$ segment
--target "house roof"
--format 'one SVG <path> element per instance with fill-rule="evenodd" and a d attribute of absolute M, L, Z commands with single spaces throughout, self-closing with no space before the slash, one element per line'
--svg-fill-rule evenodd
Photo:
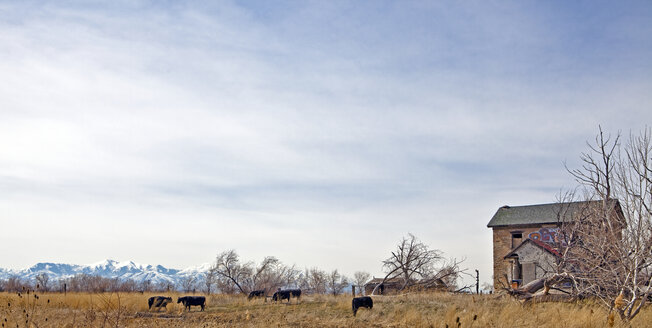
<path fill-rule="evenodd" d="M 556 203 L 532 205 L 520 206 L 504 206 L 498 209 L 498 210 L 487 225 L 487 227 L 493 227 L 517 225 L 542 224 L 546 224 L 564 222 L 572 218 L 572 214 L 578 212 L 582 209 L 592 204 L 599 205 L 601 201 L 580 201 L 578 202 Z M 614 206 L 619 205 L 617 200 L 613 200 Z"/>
<path fill-rule="evenodd" d="M 395 284 L 402 284 L 404 280 L 403 279 L 399 277 L 394 277 L 396 278 L 387 279 L 384 284 L 388 285 Z M 365 284 L 366 285 L 373 285 L 380 284 L 383 280 L 383 278 L 378 278 L 374 277 L 374 278 Z"/>
<path fill-rule="evenodd" d="M 418 286 L 435 287 L 445 287 L 446 283 L 442 279 L 438 278 L 431 278 L 429 279 L 423 279 L 416 281 L 414 279 L 413 283 Z M 394 277 L 385 281 L 384 285 L 388 287 L 395 287 L 398 285 L 402 285 L 405 280 L 401 277 Z M 383 282 L 383 278 L 378 278 L 374 277 L 374 278 L 365 284 L 365 286 L 375 286 Z"/>
<path fill-rule="evenodd" d="M 531 239 L 527 239 L 524 241 L 514 249 L 507 254 L 504 258 L 507 258 L 514 255 L 518 253 L 517 251 L 527 244 L 530 243 L 537 247 L 550 253 L 558 257 L 561 257 L 561 254 L 549 244 L 542 242 L 538 240 Z"/>

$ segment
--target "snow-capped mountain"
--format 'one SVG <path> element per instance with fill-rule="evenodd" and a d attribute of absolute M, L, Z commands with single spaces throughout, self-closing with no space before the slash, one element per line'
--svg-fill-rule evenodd
<path fill-rule="evenodd" d="M 94 275 L 109 278 L 117 278 L 121 280 L 131 279 L 138 283 L 142 283 L 148 280 L 153 284 L 166 283 L 172 283 L 179 286 L 182 280 L 193 275 L 198 281 L 202 281 L 210 267 L 209 263 L 204 264 L 194 267 L 190 267 L 182 270 L 166 268 L 160 265 L 144 265 L 135 263 L 131 261 L 125 262 L 119 262 L 111 259 L 87 265 L 66 264 L 58 263 L 38 263 L 30 268 L 19 270 L 0 269 L 0 280 L 5 280 L 12 276 L 16 276 L 23 280 L 33 281 L 38 274 L 46 273 L 51 281 L 67 278 L 80 274 Z"/>

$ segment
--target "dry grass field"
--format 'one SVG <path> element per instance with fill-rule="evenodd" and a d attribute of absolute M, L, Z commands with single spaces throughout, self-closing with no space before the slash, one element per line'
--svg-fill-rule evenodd
<path fill-rule="evenodd" d="M 441 293 L 412 294 L 397 296 L 384 296 L 374 297 L 374 309 L 360 309 L 356 318 L 352 316 L 351 297 L 342 295 L 337 297 L 324 295 L 304 296 L 300 302 L 277 304 L 259 299 L 248 302 L 244 296 L 213 295 L 208 298 L 206 312 L 200 312 L 198 307 L 193 307 L 191 312 L 183 311 L 183 307 L 175 301 L 180 294 L 170 294 L 175 302 L 158 312 L 148 310 L 147 299 L 155 294 L 126 293 L 100 294 L 83 293 L 77 294 L 36 294 L 31 293 L 0 293 L 0 319 L 3 327 L 610 327 L 604 308 L 590 302 L 568 303 L 542 303 L 523 306 L 513 299 L 490 296 L 453 295 Z M 620 321 L 616 316 L 613 327 L 652 327 L 652 308 L 648 306 L 635 320 L 628 324 Z"/>

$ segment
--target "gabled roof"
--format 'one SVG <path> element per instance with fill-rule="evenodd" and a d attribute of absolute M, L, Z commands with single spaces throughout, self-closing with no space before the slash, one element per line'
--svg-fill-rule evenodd
<path fill-rule="evenodd" d="M 428 287 L 426 288 L 433 287 L 445 287 L 446 283 L 440 278 L 427 278 L 419 280 L 411 280 L 411 283 L 417 286 Z M 395 287 L 403 285 L 404 281 L 403 277 L 394 277 L 385 281 L 384 285 L 388 287 Z M 383 282 L 383 278 L 378 278 L 374 277 L 374 278 L 365 284 L 365 286 L 375 286 Z"/>
<path fill-rule="evenodd" d="M 540 241 L 538 240 L 531 239 L 527 239 L 524 241 L 514 249 L 511 251 L 504 257 L 505 259 L 514 255 L 518 253 L 518 250 L 522 248 L 525 245 L 529 243 L 560 258 L 561 254 L 555 249 L 548 244 Z"/>
<path fill-rule="evenodd" d="M 388 285 L 395 284 L 401 284 L 405 281 L 400 277 L 396 277 L 388 279 L 387 279 L 384 284 Z M 379 278 L 373 277 L 374 278 L 365 284 L 366 285 L 373 285 L 380 284 L 383 280 L 383 278 Z"/>
<path fill-rule="evenodd" d="M 498 209 L 498 210 L 487 225 L 487 227 L 493 227 L 517 225 L 544 224 L 551 224 L 565 222 L 571 219 L 573 215 L 588 206 L 597 206 L 601 204 L 601 201 L 580 201 L 578 202 L 556 203 L 521 206 L 504 206 Z M 619 206 L 618 201 L 613 199 L 614 206 Z"/>

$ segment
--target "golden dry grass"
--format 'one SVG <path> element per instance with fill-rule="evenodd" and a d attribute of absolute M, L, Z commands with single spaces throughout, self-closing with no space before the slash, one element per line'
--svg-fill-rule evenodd
<path fill-rule="evenodd" d="M 190 312 L 184 311 L 182 306 L 176 303 L 169 304 L 166 310 L 148 311 L 147 299 L 155 294 L 126 293 L 100 294 L 83 293 L 55 294 L 35 294 L 0 293 L 0 319 L 3 327 L 324 327 L 601 327 L 608 326 L 607 311 L 592 302 L 564 303 L 542 303 L 524 306 L 512 299 L 489 296 L 454 295 L 442 293 L 430 293 L 375 297 L 373 310 L 361 309 L 356 317 L 352 316 L 351 297 L 342 295 L 337 297 L 323 295 L 305 296 L 298 302 L 278 304 L 257 300 L 249 302 L 242 296 L 213 295 L 208 298 L 206 312 L 200 312 L 197 306 Z M 630 323 L 632 327 L 649 327 L 652 320 L 652 310 L 649 306 Z M 630 327 L 627 323 L 622 322 L 616 317 L 614 327 Z M 175 301 L 181 294 L 169 294 Z"/>

